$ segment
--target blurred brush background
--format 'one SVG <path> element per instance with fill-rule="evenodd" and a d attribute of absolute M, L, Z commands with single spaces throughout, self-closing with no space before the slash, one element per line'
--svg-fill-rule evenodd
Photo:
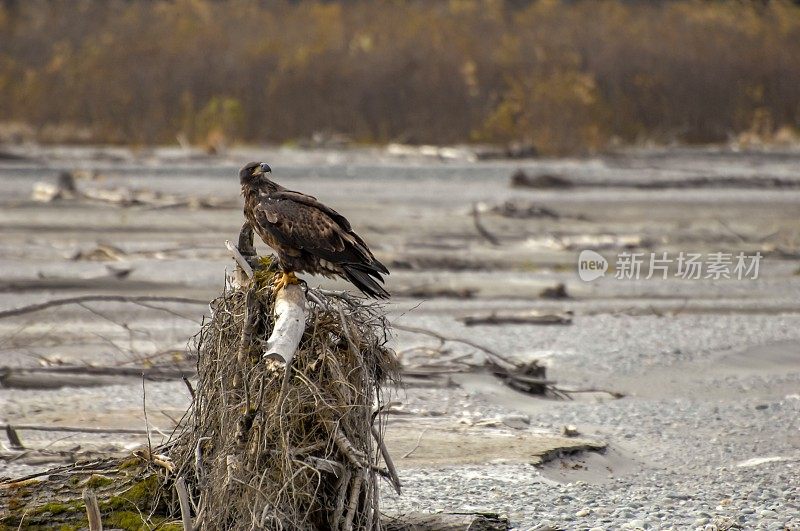
<path fill-rule="evenodd" d="M 790 2 L 477 0 L 292 2 L 288 1 L 138 0 L 4 0 L 0 10 L 0 141 L 35 140 L 40 142 L 154 144 L 175 143 L 177 137 L 198 145 L 265 142 L 294 143 L 321 131 L 361 143 L 526 143 L 542 155 L 584 154 L 620 145 L 729 142 L 793 142 L 800 122 L 800 7 Z"/>

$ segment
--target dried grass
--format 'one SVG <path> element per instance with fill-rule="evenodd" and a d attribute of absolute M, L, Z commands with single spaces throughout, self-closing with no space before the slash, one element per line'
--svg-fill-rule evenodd
<path fill-rule="evenodd" d="M 307 328 L 288 372 L 282 364 L 261 358 L 262 347 L 273 326 L 273 295 L 268 286 L 270 274 L 259 272 L 253 286 L 241 289 L 227 284 L 223 294 L 211 303 L 212 315 L 196 337 L 199 379 L 192 408 L 187 414 L 183 432 L 176 435 L 170 454 L 178 468 L 177 475 L 185 478 L 197 512 L 196 524 L 205 529 L 279 529 L 379 529 L 378 476 L 392 477 L 388 469 L 380 468 L 382 415 L 376 414 L 382 405 L 381 384 L 397 377 L 398 367 L 394 353 L 386 347 L 388 324 L 378 309 L 348 295 L 309 289 Z"/>

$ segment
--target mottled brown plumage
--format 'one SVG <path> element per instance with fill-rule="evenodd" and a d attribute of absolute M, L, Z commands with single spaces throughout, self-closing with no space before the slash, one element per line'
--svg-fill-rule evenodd
<path fill-rule="evenodd" d="M 306 273 L 343 278 L 351 282 L 365 294 L 377 298 L 388 298 L 389 294 L 378 282 L 383 282 L 382 274 L 389 274 L 385 266 L 375 258 L 364 241 L 353 231 L 348 221 L 341 214 L 319 202 L 314 197 L 286 189 L 266 177 L 271 170 L 266 163 L 249 163 L 240 170 L 240 180 L 245 201 L 243 213 L 257 235 L 277 253 L 280 267 L 284 273 Z"/>

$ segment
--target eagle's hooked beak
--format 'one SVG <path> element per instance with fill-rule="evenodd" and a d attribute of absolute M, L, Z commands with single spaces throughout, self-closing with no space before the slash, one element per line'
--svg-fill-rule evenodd
<path fill-rule="evenodd" d="M 261 163 L 251 169 L 251 175 L 254 177 L 260 177 L 266 174 L 271 172 L 270 166 L 266 163 Z"/>

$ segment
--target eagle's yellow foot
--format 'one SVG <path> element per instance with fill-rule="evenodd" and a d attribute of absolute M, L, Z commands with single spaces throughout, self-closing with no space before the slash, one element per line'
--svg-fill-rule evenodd
<path fill-rule="evenodd" d="M 277 275 L 276 274 L 276 279 L 273 285 L 273 291 L 277 293 L 279 291 L 283 289 L 288 285 L 293 284 L 300 284 L 301 282 L 294 273 L 290 272 L 283 272 Z"/>

